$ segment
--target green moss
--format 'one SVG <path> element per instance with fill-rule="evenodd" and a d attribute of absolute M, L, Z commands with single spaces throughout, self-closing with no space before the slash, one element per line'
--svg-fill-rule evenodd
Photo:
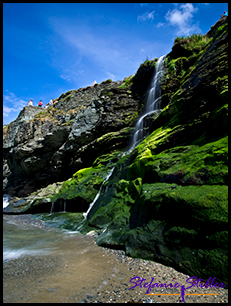
<path fill-rule="evenodd" d="M 72 125 L 72 124 L 74 120 L 70 120 L 70 121 L 63 123 L 62 126 L 67 126 Z"/>
<path fill-rule="evenodd" d="M 216 35 L 217 38 L 224 32 L 228 30 L 228 24 L 227 23 L 217 28 Z"/>
<path fill-rule="evenodd" d="M 40 119 L 45 117 L 49 114 L 48 113 L 47 111 L 41 111 L 41 112 L 35 115 L 34 118 L 35 119 Z"/>
<path fill-rule="evenodd" d="M 110 79 L 108 79 L 104 81 L 100 84 L 104 84 L 111 83 L 113 81 Z"/>
<path fill-rule="evenodd" d="M 103 176 L 105 172 L 105 171 L 99 168 L 95 169 L 95 168 L 90 167 L 88 168 L 82 169 L 76 172 L 71 179 L 68 180 L 63 182 L 62 186 L 58 193 L 58 194 L 53 195 L 51 201 L 57 201 L 58 198 L 70 199 L 77 198 L 81 198 L 88 203 L 91 203 L 98 192 L 99 189 L 103 181 Z"/>
<path fill-rule="evenodd" d="M 212 272 L 216 274 L 218 280 L 227 281 L 224 277 L 227 266 L 227 228 L 228 190 L 227 186 L 215 186 L 205 185 L 200 187 L 196 186 L 188 186 L 184 187 L 174 184 L 158 183 L 152 184 L 142 183 L 141 177 L 131 182 L 121 179 L 118 185 L 116 198 L 111 198 L 105 206 L 99 208 L 90 220 L 92 227 L 100 224 L 100 228 L 105 230 L 96 240 L 98 245 L 115 246 L 122 248 L 126 247 L 126 254 L 130 256 L 156 260 L 156 259 L 164 264 L 173 266 L 184 273 L 203 276 L 208 278 Z M 207 260 L 214 256 L 212 262 Z M 134 197 L 133 193 L 139 195 Z M 134 186 L 140 186 L 138 189 Z"/>
<path fill-rule="evenodd" d="M 185 36 L 177 37 L 174 41 L 174 43 L 179 43 L 183 45 L 186 50 L 200 50 L 211 41 L 211 38 L 209 38 L 205 35 L 199 34 L 193 34 L 190 36 Z"/>
<path fill-rule="evenodd" d="M 175 133 L 175 131 L 179 129 L 180 127 L 180 125 L 178 125 L 173 128 L 167 127 L 168 128 L 161 127 L 157 129 L 143 141 L 136 149 L 138 157 L 136 158 L 140 159 L 152 155 L 152 151 L 153 153 L 157 147 L 166 142 L 167 138 L 171 135 Z"/>
<path fill-rule="evenodd" d="M 133 81 L 134 75 L 129 76 L 131 77 L 125 78 L 125 79 L 124 83 L 121 85 L 117 87 L 119 88 L 125 88 L 132 85 L 133 83 Z"/>
<path fill-rule="evenodd" d="M 217 141 L 206 144 L 202 146 L 190 145 L 192 146 L 182 146 L 169 149 L 155 155 L 155 146 L 166 138 L 170 130 L 168 129 L 162 135 L 156 131 L 145 142 L 138 146 L 137 151 L 137 155 L 133 163 L 129 167 L 127 177 L 130 180 L 138 176 L 149 182 L 159 182 L 163 181 L 170 182 L 176 182 L 181 185 L 190 184 L 196 185 L 209 184 L 228 184 L 228 137 L 225 137 Z M 157 136 L 159 136 L 160 140 L 157 140 Z"/>
<path fill-rule="evenodd" d="M 107 154 L 102 154 L 98 157 L 97 157 L 95 161 L 94 161 L 92 166 L 95 167 L 104 166 L 111 162 L 116 162 L 118 160 L 120 153 L 120 151 L 115 150 Z"/>
<path fill-rule="evenodd" d="M 132 126 L 137 118 L 138 118 L 139 114 L 138 110 L 137 112 L 135 112 L 134 114 L 130 115 L 129 113 L 125 119 L 126 125 L 128 126 Z"/>
<path fill-rule="evenodd" d="M 70 99 L 72 96 L 72 94 L 70 94 L 64 98 L 66 99 L 64 100 Z"/>
<path fill-rule="evenodd" d="M 73 177 L 76 181 L 77 182 L 81 182 L 82 179 L 90 174 L 92 174 L 93 173 L 95 169 L 91 167 L 87 168 L 84 168 L 80 170 L 78 170 L 74 175 L 73 173 Z"/>
<path fill-rule="evenodd" d="M 51 213 L 53 214 L 48 213 L 36 214 L 36 218 L 37 218 L 46 222 L 46 224 L 52 227 L 57 227 L 63 229 L 72 230 L 70 231 L 75 231 L 78 229 L 79 225 L 84 218 L 82 213 L 77 213 L 71 212 L 73 213 L 65 212 L 66 213 L 60 212 L 62 213 Z"/>

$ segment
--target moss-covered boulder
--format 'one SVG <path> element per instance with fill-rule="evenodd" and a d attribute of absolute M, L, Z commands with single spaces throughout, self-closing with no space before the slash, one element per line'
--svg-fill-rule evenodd
<path fill-rule="evenodd" d="M 118 196 L 106 206 L 100 209 L 91 220 L 91 224 L 98 223 L 104 215 L 113 216 L 113 221 L 109 222 L 110 218 L 107 219 L 105 230 L 97 239 L 97 243 L 104 246 L 125 248 L 128 256 L 138 257 L 155 260 L 167 265 L 172 266 L 181 271 L 190 275 L 198 275 L 202 278 L 216 275 L 217 279 L 226 283 L 227 279 L 226 274 L 228 253 L 227 250 L 227 233 L 228 229 L 227 218 L 227 186 L 222 186 L 218 185 L 214 186 L 204 185 L 200 187 L 194 186 L 187 186 L 183 187 L 176 184 L 157 183 L 140 185 L 141 179 L 136 179 L 140 182 L 120 182 L 123 187 L 123 192 L 128 194 L 124 197 Z M 126 190 L 130 185 L 133 190 L 133 197 Z M 134 191 L 134 185 L 139 186 L 138 190 Z M 118 191 L 122 192 L 121 187 Z"/>

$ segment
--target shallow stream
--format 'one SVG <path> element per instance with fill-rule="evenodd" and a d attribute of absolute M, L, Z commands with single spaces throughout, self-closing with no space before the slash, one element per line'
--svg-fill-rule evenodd
<path fill-rule="evenodd" d="M 70 299 L 81 302 L 87 296 L 92 296 L 96 295 L 96 290 L 107 284 L 107 280 L 113 272 L 111 269 L 107 269 L 109 259 L 104 257 L 101 249 L 96 245 L 93 237 L 88 235 L 83 235 L 75 231 L 62 230 L 57 228 L 47 226 L 43 221 L 36 219 L 29 215 L 3 215 L 3 266 L 4 302 L 64 302 Z"/>

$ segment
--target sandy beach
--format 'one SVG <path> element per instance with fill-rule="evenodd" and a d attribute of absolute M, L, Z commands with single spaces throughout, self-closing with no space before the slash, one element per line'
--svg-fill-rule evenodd
<path fill-rule="evenodd" d="M 190 276 L 186 275 L 171 268 L 155 262 L 127 257 L 123 251 L 104 248 L 96 245 L 94 236 L 81 236 L 71 235 L 58 244 L 54 252 L 45 255 L 25 256 L 3 263 L 3 303 L 72 303 L 76 302 L 89 303 L 124 303 L 128 302 L 151 303 L 177 303 L 181 302 L 180 288 L 152 288 L 149 293 L 161 295 L 146 295 L 147 288 L 137 286 L 133 289 L 128 289 L 136 284 L 129 281 L 134 277 L 145 278 L 148 283 L 154 277 L 156 283 L 178 283 L 183 285 Z M 228 303 L 228 290 L 220 288 L 202 288 L 193 287 L 185 292 L 184 303 Z M 44 226 L 44 223 L 39 220 L 33 219 L 28 216 L 12 216 L 16 222 L 24 222 L 24 224 L 30 222 L 30 226 Z M 180 294 L 178 295 L 162 295 L 164 294 Z"/>

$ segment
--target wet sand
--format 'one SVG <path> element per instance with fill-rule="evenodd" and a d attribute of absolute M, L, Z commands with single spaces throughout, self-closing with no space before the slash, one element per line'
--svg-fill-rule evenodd
<path fill-rule="evenodd" d="M 149 282 L 153 276 L 156 282 L 166 283 L 167 284 L 177 282 L 183 285 L 189 276 L 179 272 L 174 269 L 155 262 L 127 257 L 123 251 L 103 248 L 96 245 L 94 236 L 72 235 L 62 240 L 51 254 L 35 256 L 23 256 L 17 259 L 12 260 L 3 264 L 3 302 L 8 303 L 69 303 L 80 302 L 84 303 L 101 302 L 112 303 L 141 302 L 178 303 L 182 300 L 180 295 L 146 295 L 146 288 L 138 288 L 128 289 L 135 285 L 129 282 L 131 278 L 137 276 L 144 278 Z M 201 289 L 195 287 L 186 290 L 186 294 L 207 294 L 217 294 L 215 295 L 186 295 L 183 300 L 187 303 L 224 303 L 228 302 L 228 290 L 219 288 L 215 289 Z M 153 288 L 150 293 L 173 294 L 180 294 L 180 289 L 167 289 Z M 31 223 L 34 226 L 43 226 L 45 224 L 36 220 Z M 25 222 L 29 222 L 28 215 Z M 19 217 L 15 215 L 15 220 Z M 36 225 L 32 223 L 37 222 Z"/>

